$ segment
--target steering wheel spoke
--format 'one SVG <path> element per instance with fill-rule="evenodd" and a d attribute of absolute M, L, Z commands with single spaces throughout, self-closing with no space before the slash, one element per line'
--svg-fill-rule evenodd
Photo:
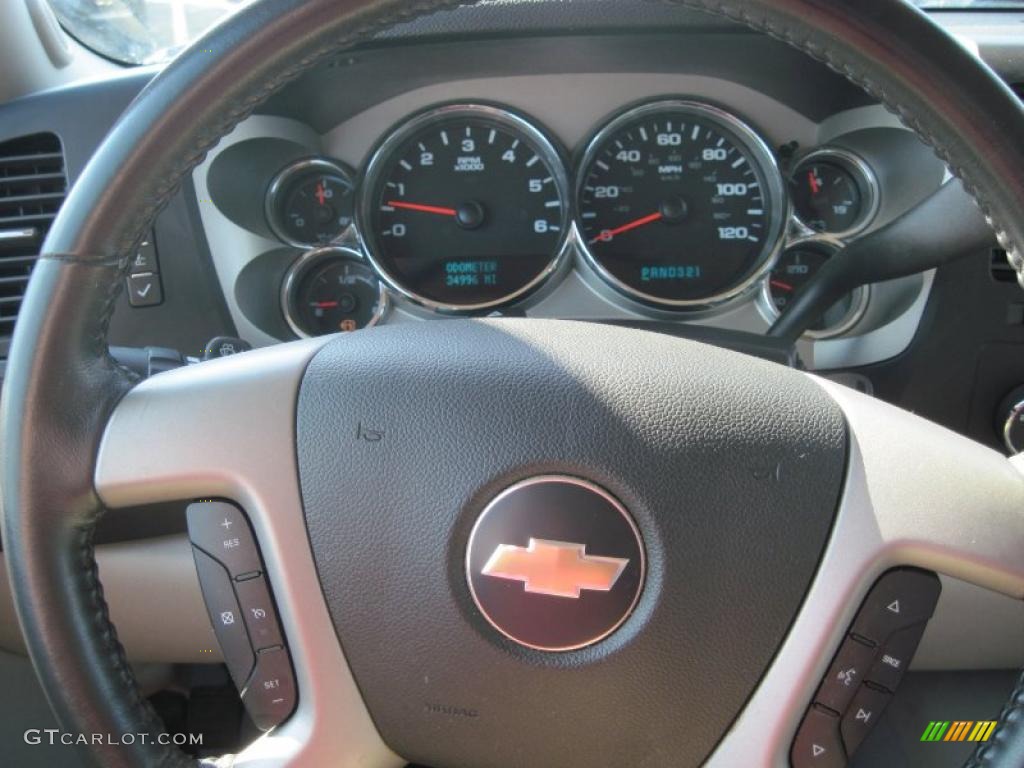
<path fill-rule="evenodd" d="M 121 400 L 108 423 L 98 456 L 95 478 L 96 491 L 108 508 L 124 508 L 162 501 L 178 501 L 215 497 L 230 499 L 244 509 L 252 525 L 277 604 L 296 675 L 299 703 L 290 718 L 238 755 L 237 765 L 253 766 L 356 765 L 387 768 L 404 764 L 381 742 L 351 676 L 322 596 L 303 517 L 295 455 L 295 406 L 304 369 L 323 341 L 311 340 L 248 353 L 167 372 L 142 382 Z"/>
<path fill-rule="evenodd" d="M 1009 459 L 977 443 L 916 416 L 825 379 L 817 379 L 843 409 L 849 432 L 849 455 L 845 485 L 834 527 L 815 579 L 775 661 L 729 734 L 711 757 L 710 766 L 785 764 L 796 731 L 830 662 L 873 583 L 889 568 L 914 565 L 1019 599 L 1024 598 L 1024 466 L 1024 458 Z"/>

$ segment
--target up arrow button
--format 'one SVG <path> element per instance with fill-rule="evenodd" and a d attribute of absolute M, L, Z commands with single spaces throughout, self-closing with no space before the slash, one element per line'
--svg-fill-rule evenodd
<path fill-rule="evenodd" d="M 876 582 L 866 598 L 850 630 L 852 634 L 868 640 L 877 645 L 883 645 L 893 633 L 908 627 L 924 623 L 931 617 L 941 591 L 941 584 L 935 574 L 915 569 L 903 568 L 887 572 Z"/>

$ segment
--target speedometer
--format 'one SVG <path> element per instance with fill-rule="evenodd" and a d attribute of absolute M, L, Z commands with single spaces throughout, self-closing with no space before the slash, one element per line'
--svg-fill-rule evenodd
<path fill-rule="evenodd" d="M 577 182 L 578 226 L 585 255 L 596 271 L 615 288 L 638 301 L 669 308 L 708 306 L 731 298 L 750 286 L 769 269 L 784 234 L 786 201 L 783 181 L 771 152 L 759 135 L 735 117 L 710 105 L 680 100 L 667 100 L 635 107 L 609 122 L 591 141 L 582 160 Z"/>
<path fill-rule="evenodd" d="M 567 178 L 560 155 L 541 131 L 521 116 L 496 107 L 477 105 L 455 105 L 437 108 L 412 119 L 385 140 L 369 164 L 360 204 L 360 226 L 369 257 L 380 275 L 395 290 L 418 303 L 437 310 L 453 312 L 477 311 L 518 300 L 543 282 L 559 265 L 569 224 Z"/>

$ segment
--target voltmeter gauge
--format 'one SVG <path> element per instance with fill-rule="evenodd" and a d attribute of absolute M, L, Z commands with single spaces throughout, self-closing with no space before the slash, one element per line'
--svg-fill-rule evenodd
<path fill-rule="evenodd" d="M 298 247 L 321 246 L 330 243 L 351 225 L 353 217 L 353 200 L 354 184 L 348 171 L 340 165 L 322 158 L 309 158 L 290 165 L 275 176 L 268 188 L 265 205 L 267 221 L 273 233 L 284 242 Z"/>
<path fill-rule="evenodd" d="M 388 305 L 387 293 L 373 271 L 362 259 L 359 253 L 345 248 L 324 248 L 309 252 L 296 261 L 287 274 L 282 289 L 282 302 L 285 319 L 297 336 L 306 337 L 353 331 L 376 324 L 386 312 Z"/>
<path fill-rule="evenodd" d="M 845 150 L 828 148 L 808 154 L 796 167 L 790 179 L 792 204 L 797 218 L 808 229 L 835 237 L 846 238 L 859 233 L 871 222 L 877 210 L 879 198 L 877 181 L 869 166 L 859 157 Z"/>
<path fill-rule="evenodd" d="M 821 267 L 843 246 L 831 238 L 815 237 L 794 242 L 782 253 L 764 282 L 760 302 L 762 312 L 769 321 L 777 319 L 800 293 Z M 855 290 L 835 303 L 807 332 L 807 337 L 819 339 L 838 336 L 851 329 L 863 316 L 869 296 L 869 288 L 865 286 Z"/>

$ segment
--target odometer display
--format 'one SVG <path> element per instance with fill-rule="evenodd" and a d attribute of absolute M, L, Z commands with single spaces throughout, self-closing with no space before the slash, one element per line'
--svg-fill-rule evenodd
<path fill-rule="evenodd" d="M 587 257 L 599 273 L 615 287 L 635 299 L 666 307 L 706 306 L 728 299 L 754 283 L 766 270 L 783 234 L 785 201 L 784 185 L 770 150 L 755 133 L 736 118 L 716 108 L 687 101 L 663 101 L 631 109 L 603 128 L 589 145 L 578 176 L 578 225 Z"/>
<path fill-rule="evenodd" d="M 442 107 L 413 119 L 387 139 L 371 160 L 361 206 L 361 225 L 370 257 L 384 279 L 402 294 L 428 307 L 449 311 L 476 311 L 506 303 L 525 295 L 553 271 L 559 259 L 567 228 L 567 181 L 560 157 L 545 136 L 520 116 L 492 107 L 471 105 Z"/>

